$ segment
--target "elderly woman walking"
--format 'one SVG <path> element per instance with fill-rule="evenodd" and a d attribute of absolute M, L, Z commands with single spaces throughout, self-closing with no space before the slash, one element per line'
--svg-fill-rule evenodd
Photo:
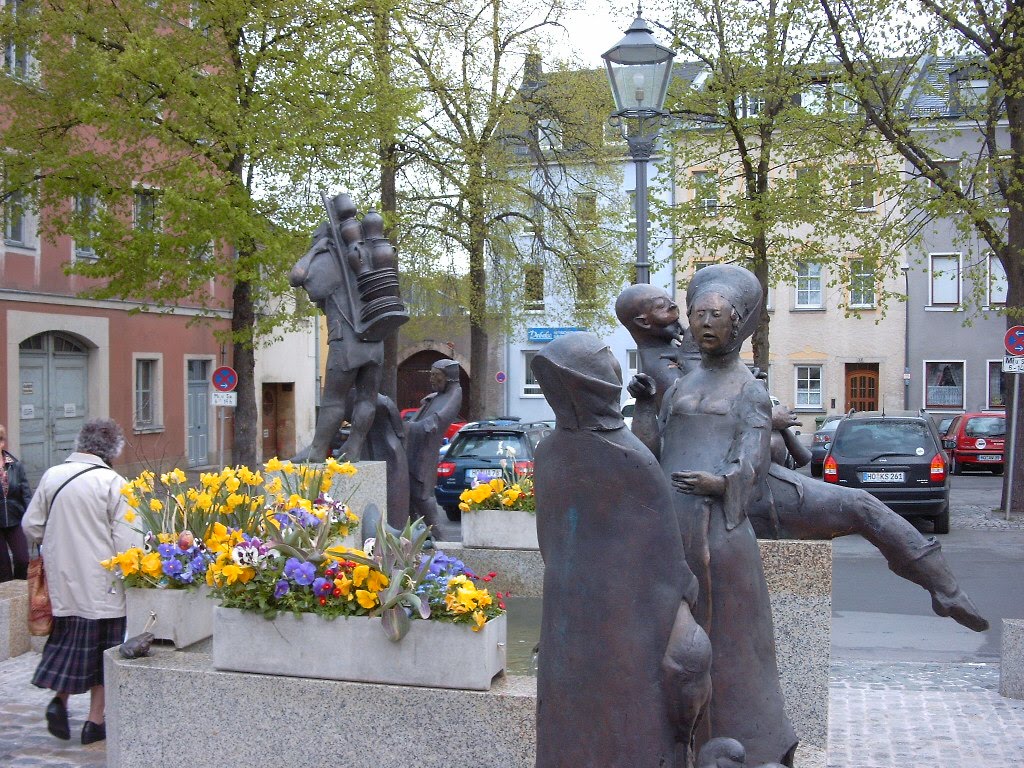
<path fill-rule="evenodd" d="M 80 735 L 84 745 L 105 739 L 103 668 L 102 652 L 123 642 L 126 626 L 124 592 L 99 562 L 141 542 L 141 537 L 124 518 L 128 509 L 121 492 L 126 480 L 109 466 L 123 449 L 124 439 L 120 426 L 110 418 L 87 421 L 77 437 L 76 450 L 62 463 L 46 471 L 23 519 L 23 528 L 30 544 L 39 545 L 44 556 L 54 619 L 53 628 L 32 681 L 36 686 L 57 692 L 45 712 L 50 733 L 63 740 L 71 739 L 67 705 L 69 695 L 90 692 L 90 710 Z"/>

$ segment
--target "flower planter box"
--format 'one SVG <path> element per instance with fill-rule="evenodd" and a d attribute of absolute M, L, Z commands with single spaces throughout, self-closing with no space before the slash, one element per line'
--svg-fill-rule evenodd
<path fill-rule="evenodd" d="M 535 550 L 539 549 L 535 513 L 518 510 L 482 509 L 463 513 L 461 521 L 462 542 L 465 547 L 504 549 L 528 549 Z"/>
<path fill-rule="evenodd" d="M 456 625 L 448 622 L 415 620 L 409 632 L 397 643 L 388 640 L 383 631 L 380 618 L 344 617 L 328 620 L 314 614 L 280 614 L 271 621 L 254 612 L 218 607 L 214 610 L 213 665 L 215 669 L 299 677 L 459 689 L 489 690 L 493 678 L 504 670 L 506 655 L 506 616 L 502 615 L 488 622 L 476 633 L 467 625 Z"/>
<path fill-rule="evenodd" d="M 217 603 L 208 597 L 208 588 L 204 585 L 194 589 L 125 588 L 127 612 L 127 636 L 131 637 L 145 631 L 152 632 L 157 640 L 171 640 L 176 648 L 186 647 L 210 636 L 213 630 L 213 609 Z M 155 623 L 147 631 L 146 626 L 151 617 L 151 613 L 155 613 Z"/>

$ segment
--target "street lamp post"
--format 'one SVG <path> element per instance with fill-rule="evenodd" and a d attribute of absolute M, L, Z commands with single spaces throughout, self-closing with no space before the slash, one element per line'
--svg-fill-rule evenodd
<path fill-rule="evenodd" d="M 905 262 L 900 268 L 905 280 L 905 309 L 904 332 L 904 372 L 903 376 L 904 392 L 903 404 L 904 410 L 910 410 L 910 385 L 911 381 L 910 364 L 910 350 L 909 346 L 910 334 L 909 271 L 911 266 Z"/>
<path fill-rule="evenodd" d="M 610 118 L 611 124 L 620 128 L 635 165 L 636 189 L 635 204 L 637 231 L 636 283 L 650 283 L 648 241 L 647 164 L 653 153 L 660 127 L 667 117 L 663 109 L 675 53 L 655 40 L 651 30 L 638 9 L 637 17 L 618 43 L 602 55 L 605 62 L 616 110 Z"/>

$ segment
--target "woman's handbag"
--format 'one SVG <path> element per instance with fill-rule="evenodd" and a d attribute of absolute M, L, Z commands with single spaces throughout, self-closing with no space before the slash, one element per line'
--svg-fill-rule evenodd
<path fill-rule="evenodd" d="M 28 630 L 30 635 L 37 636 L 47 636 L 51 633 L 53 621 L 51 605 L 43 559 L 41 555 L 29 560 L 27 581 L 28 587 Z"/>

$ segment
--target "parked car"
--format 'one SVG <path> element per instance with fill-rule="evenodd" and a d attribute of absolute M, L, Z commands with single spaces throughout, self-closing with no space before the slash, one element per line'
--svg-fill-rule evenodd
<path fill-rule="evenodd" d="M 956 417 L 955 415 L 943 417 L 938 421 L 937 431 L 941 438 L 944 439 L 952 423 Z"/>
<path fill-rule="evenodd" d="M 409 421 L 413 419 L 420 408 L 416 407 L 417 408 L 406 408 L 400 410 L 400 417 L 402 421 Z"/>
<path fill-rule="evenodd" d="M 502 419 L 474 422 L 463 427 L 451 442 L 443 459 L 438 464 L 435 496 L 438 504 L 444 509 L 450 521 L 461 519 L 461 513 L 458 507 L 460 494 L 476 482 L 504 476 L 532 473 L 534 450 L 541 439 L 554 431 L 547 422 L 520 422 Z"/>
<path fill-rule="evenodd" d="M 959 474 L 964 470 L 988 470 L 999 476 L 1004 472 L 1004 457 L 1006 421 L 1004 413 L 978 412 L 968 412 L 954 418 L 943 438 L 943 444 L 949 454 L 951 474 Z"/>
<path fill-rule="evenodd" d="M 627 429 L 631 428 L 635 407 L 635 398 L 629 398 L 623 405 L 621 411 Z"/>
<path fill-rule="evenodd" d="M 943 534 L 949 531 L 949 480 L 946 457 L 933 421 L 926 414 L 909 412 L 884 413 L 871 411 L 851 414 L 839 421 L 823 465 L 824 481 L 848 487 L 864 489 L 898 513 L 905 516 L 924 516 L 933 518 L 935 533 Z"/>
<path fill-rule="evenodd" d="M 812 436 L 810 471 L 812 476 L 821 478 L 824 460 L 838 424 L 843 417 L 839 414 L 833 414 L 825 417 L 824 421 Z"/>

